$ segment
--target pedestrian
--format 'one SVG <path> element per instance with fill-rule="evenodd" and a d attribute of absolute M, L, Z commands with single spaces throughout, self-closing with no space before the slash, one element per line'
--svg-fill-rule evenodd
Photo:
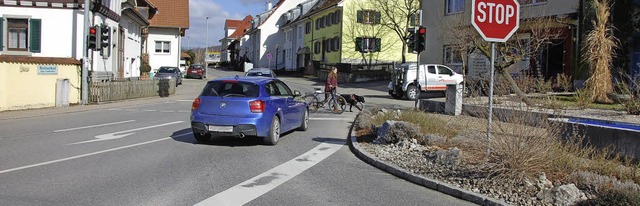
<path fill-rule="evenodd" d="M 332 66 L 327 78 L 327 81 L 325 87 L 325 104 L 328 99 L 329 95 L 332 97 L 334 105 L 337 105 L 337 100 L 336 95 L 338 83 L 337 78 L 337 68 L 334 66 Z M 336 108 L 332 108 L 332 109 L 337 110 L 337 106 Z"/>

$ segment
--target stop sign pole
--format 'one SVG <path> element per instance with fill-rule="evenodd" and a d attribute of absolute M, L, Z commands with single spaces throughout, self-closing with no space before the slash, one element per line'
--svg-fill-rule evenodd
<path fill-rule="evenodd" d="M 519 15 L 520 6 L 517 0 L 472 0 L 471 22 L 474 27 L 479 33 L 485 41 L 491 42 L 490 82 L 488 108 L 489 106 L 488 117 L 487 139 L 490 140 L 492 130 L 493 96 L 495 61 L 495 42 L 506 42 L 515 32 L 519 27 L 520 13 Z"/>

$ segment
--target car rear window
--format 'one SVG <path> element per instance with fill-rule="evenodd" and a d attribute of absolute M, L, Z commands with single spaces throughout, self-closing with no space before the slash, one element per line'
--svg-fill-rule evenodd
<path fill-rule="evenodd" d="M 203 90 L 200 96 L 212 96 L 235 97 L 259 97 L 259 86 L 253 83 L 248 82 L 234 81 L 214 81 L 208 83 Z"/>
<path fill-rule="evenodd" d="M 158 72 L 161 73 L 176 73 L 174 72 L 178 69 L 177 68 L 171 67 L 162 67 L 160 68 L 159 68 Z"/>

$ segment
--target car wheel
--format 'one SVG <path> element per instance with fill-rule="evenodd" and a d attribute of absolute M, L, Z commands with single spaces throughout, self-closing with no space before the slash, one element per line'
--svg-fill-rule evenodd
<path fill-rule="evenodd" d="M 207 133 L 203 134 L 198 133 L 200 132 L 194 131 L 193 130 L 193 135 L 196 141 L 200 143 L 202 143 L 210 141 L 211 135 Z"/>
<path fill-rule="evenodd" d="M 309 115 L 309 111 L 305 109 L 302 119 L 302 123 L 300 127 L 299 128 L 300 131 L 304 131 L 308 130 Z"/>
<path fill-rule="evenodd" d="M 280 125 L 279 118 L 276 116 L 273 117 L 269 131 L 269 133 L 265 139 L 265 143 L 268 145 L 276 145 L 279 140 L 280 136 Z"/>
<path fill-rule="evenodd" d="M 417 97 L 417 90 L 415 86 L 413 85 L 409 85 L 407 88 L 406 95 L 407 99 L 411 100 L 415 100 Z"/>

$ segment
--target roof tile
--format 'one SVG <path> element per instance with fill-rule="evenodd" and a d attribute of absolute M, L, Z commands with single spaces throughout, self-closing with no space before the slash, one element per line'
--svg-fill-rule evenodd
<path fill-rule="evenodd" d="M 189 28 L 189 0 L 148 0 L 154 5 L 158 8 L 158 13 L 150 21 L 150 26 L 155 27 L 160 27 Z"/>

